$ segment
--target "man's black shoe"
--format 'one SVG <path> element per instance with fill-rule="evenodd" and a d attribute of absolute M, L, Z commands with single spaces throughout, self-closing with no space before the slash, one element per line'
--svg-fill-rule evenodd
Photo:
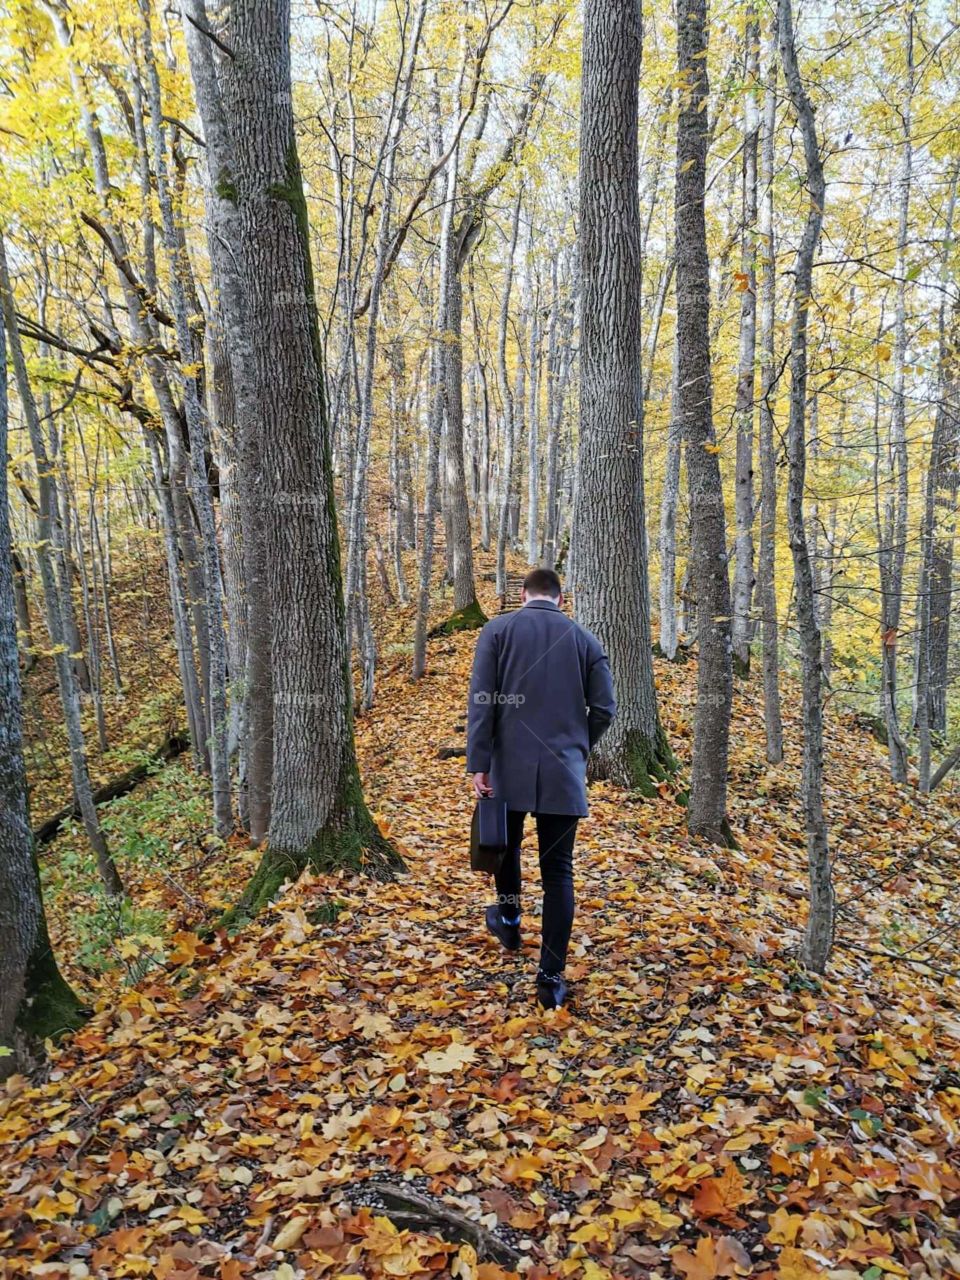
<path fill-rule="evenodd" d="M 508 951 L 519 951 L 521 944 L 519 925 L 503 923 L 498 904 L 492 904 L 486 908 L 485 917 L 487 928 L 502 944 Z"/>
<path fill-rule="evenodd" d="M 568 985 L 562 976 L 557 975 L 549 979 L 538 974 L 537 985 L 537 998 L 540 1005 L 545 1009 L 552 1009 L 561 1007 L 567 1002 L 569 991 Z"/>

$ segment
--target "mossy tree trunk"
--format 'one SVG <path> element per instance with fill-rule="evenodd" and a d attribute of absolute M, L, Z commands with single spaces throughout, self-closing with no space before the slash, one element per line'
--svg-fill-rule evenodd
<path fill-rule="evenodd" d="M 6 467 L 0 467 L 0 1080 L 27 1063 L 32 1042 L 81 1023 L 83 1007 L 59 972 L 50 947 L 28 814 L 26 780 L 22 747 L 22 708 L 17 646 Z M 7 458 L 7 415 L 6 374 L 0 380 L 0 456 Z M 6 370 L 6 350 L 4 317 L 0 308 L 0 369 Z"/>
<path fill-rule="evenodd" d="M 704 212 L 707 142 L 706 104 L 708 100 L 706 0 L 685 0 L 678 13 L 678 78 L 681 84 L 677 139 L 675 221 L 677 315 L 677 410 L 684 436 L 690 519 L 690 570 L 697 607 L 698 673 L 688 824 L 689 831 L 719 843 L 728 842 L 726 817 L 727 771 L 732 694 L 731 601 L 727 559 L 724 499 L 712 411 L 712 378 L 710 344 L 710 277 Z"/>
<path fill-rule="evenodd" d="M 309 246 L 308 221 L 295 139 L 291 92 L 289 0 L 238 0 L 233 7 L 229 44 L 235 53 L 230 69 L 237 162 L 236 187 L 241 224 L 241 259 L 253 345 L 253 382 L 259 405 L 264 482 L 262 498 L 272 600 L 272 666 L 274 697 L 274 764 L 268 848 L 238 907 L 240 914 L 251 914 L 271 898 L 281 883 L 312 865 L 323 870 L 350 867 L 386 877 L 403 864 L 379 832 L 364 803 L 354 748 L 351 691 L 322 351 Z"/>

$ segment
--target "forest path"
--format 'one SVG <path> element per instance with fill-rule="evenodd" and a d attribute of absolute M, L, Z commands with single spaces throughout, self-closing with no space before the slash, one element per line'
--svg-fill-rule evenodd
<path fill-rule="evenodd" d="M 169 960 L 57 1050 L 39 1084 L 15 1079 L 0 1115 L 0 1248 L 9 1275 L 142 1275 L 164 1280 L 373 1276 L 608 1277 L 754 1275 L 799 1280 L 830 1268 L 831 1280 L 958 1274 L 960 983 L 839 948 L 828 981 L 813 984 L 792 960 L 803 914 L 804 856 L 796 808 L 797 759 L 774 772 L 763 763 L 757 690 L 738 690 L 731 769 L 732 817 L 741 850 L 713 850 L 689 841 L 675 800 L 629 801 L 611 788 L 594 787 L 576 858 L 578 912 L 569 969 L 576 990 L 573 1011 L 540 1012 L 534 1001 L 539 891 L 533 847 L 526 850 L 525 941 L 521 956 L 507 955 L 482 929 L 488 883 L 468 870 L 467 835 L 471 804 L 462 758 L 439 759 L 438 748 L 460 742 L 473 635 L 432 642 L 430 676 L 411 686 L 404 661 L 381 679 L 377 707 L 357 723 L 368 793 L 407 857 L 408 874 L 392 884 L 309 876 L 238 937 L 205 943 L 182 933 Z M 888 878 L 844 916 L 845 941 L 876 950 L 888 947 L 895 922 L 901 946 L 942 926 L 959 856 L 948 811 L 887 785 L 876 746 L 844 726 L 831 726 L 830 811 L 842 898 L 872 878 Z M 695 667 L 657 666 L 665 724 L 682 759 L 695 695 Z M 418 1215 L 392 1198 L 397 1185 L 445 1208 Z"/>

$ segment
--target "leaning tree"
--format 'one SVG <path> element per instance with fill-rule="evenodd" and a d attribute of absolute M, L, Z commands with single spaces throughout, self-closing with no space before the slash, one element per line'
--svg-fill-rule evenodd
<path fill-rule="evenodd" d="M 32 1043 L 82 1023 L 85 1011 L 59 970 L 49 940 L 27 806 L 27 788 L 22 746 L 22 711 L 12 569 L 12 552 L 7 489 L 7 465 L 0 466 L 0 1080 L 22 1065 Z M 7 458 L 6 347 L 4 313 L 0 312 L 0 457 Z"/>

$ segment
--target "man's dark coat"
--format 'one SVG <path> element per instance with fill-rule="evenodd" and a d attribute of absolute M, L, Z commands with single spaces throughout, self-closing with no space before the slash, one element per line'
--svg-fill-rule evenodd
<path fill-rule="evenodd" d="M 616 706 L 608 659 L 597 637 L 565 615 L 553 601 L 535 598 L 518 610 L 492 619 L 482 629 L 476 646 L 468 707 L 467 772 L 489 772 L 495 798 L 505 800 L 510 810 L 583 816 L 587 814 L 586 769 L 589 752 L 614 717 Z"/>

